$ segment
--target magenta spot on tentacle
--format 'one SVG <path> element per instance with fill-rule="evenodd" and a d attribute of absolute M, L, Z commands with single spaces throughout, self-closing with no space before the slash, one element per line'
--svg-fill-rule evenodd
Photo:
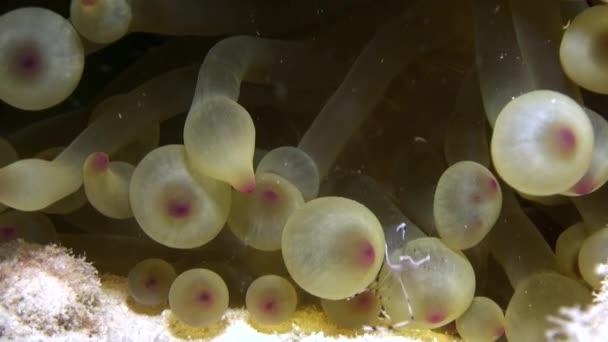
<path fill-rule="evenodd" d="M 213 297 L 207 290 L 203 290 L 198 294 L 197 299 L 199 303 L 207 305 L 211 303 L 213 301 Z"/>
<path fill-rule="evenodd" d="M 168 207 L 168 211 L 169 215 L 175 218 L 183 218 L 189 216 L 191 212 L 191 206 L 190 202 L 175 200 L 169 202 Z"/>
<path fill-rule="evenodd" d="M 96 4 L 97 2 L 97 0 L 81 0 L 82 5 L 87 6 L 91 6 Z"/>
<path fill-rule="evenodd" d="M 93 156 L 92 160 L 92 164 L 96 171 L 104 171 L 108 169 L 110 162 L 108 154 L 107 154 L 103 152 L 96 152 Z"/>
<path fill-rule="evenodd" d="M 278 195 L 275 191 L 269 189 L 262 191 L 262 196 L 265 200 L 269 202 L 274 203 L 278 200 L 279 196 Z"/>
<path fill-rule="evenodd" d="M 434 324 L 438 323 L 442 321 L 446 318 L 446 314 L 445 313 L 441 311 L 436 311 L 438 312 L 433 312 L 426 316 L 426 321 L 430 323 Z"/>
<path fill-rule="evenodd" d="M 373 301 L 372 294 L 368 292 L 367 292 L 357 295 L 354 300 L 357 307 L 364 311 L 369 311 L 373 305 Z"/>
<path fill-rule="evenodd" d="M 558 139 L 560 147 L 563 151 L 569 151 L 573 150 L 576 145 L 576 137 L 574 133 L 570 128 L 563 127 L 558 130 Z"/>
<path fill-rule="evenodd" d="M 492 177 L 490 177 L 488 183 L 489 188 L 492 193 L 498 189 L 498 183 L 496 179 Z"/>
<path fill-rule="evenodd" d="M 503 326 L 500 327 L 498 327 L 495 331 L 495 335 L 493 335 L 497 338 L 501 337 L 505 334 L 505 330 Z"/>
<path fill-rule="evenodd" d="M 248 183 L 244 186 L 236 190 L 240 191 L 238 192 L 247 193 L 252 193 L 254 192 L 256 188 L 256 184 L 255 180 L 252 180 L 252 181 Z"/>
<path fill-rule="evenodd" d="M 18 76 L 24 79 L 30 79 L 34 78 L 39 75 L 43 67 L 42 57 L 39 52 L 35 47 L 31 46 L 23 46 L 17 50 L 15 54 L 14 53 L 13 61 L 16 72 Z"/>
<path fill-rule="evenodd" d="M 13 227 L 9 227 L 0 227 L 0 237 L 1 237 L 3 241 L 7 241 L 15 239 L 17 235 L 16 233 L 16 229 Z"/>
<path fill-rule="evenodd" d="M 369 241 L 363 241 L 360 245 L 358 254 L 359 252 L 359 257 L 358 258 L 361 265 L 365 267 L 369 267 L 373 265 L 376 259 L 376 253 L 373 246 L 372 245 Z"/>
<path fill-rule="evenodd" d="M 158 280 L 155 277 L 151 276 L 148 278 L 147 278 L 144 284 L 144 286 L 145 288 L 150 290 L 156 288 L 158 284 Z"/>
<path fill-rule="evenodd" d="M 592 192 L 595 186 L 594 182 L 590 179 L 586 177 L 585 176 L 582 180 L 577 183 L 574 187 L 574 192 L 579 195 L 584 195 L 589 193 Z"/>
<path fill-rule="evenodd" d="M 277 308 L 276 302 L 272 299 L 266 299 L 262 304 L 262 310 L 269 313 L 273 313 L 276 312 Z"/>

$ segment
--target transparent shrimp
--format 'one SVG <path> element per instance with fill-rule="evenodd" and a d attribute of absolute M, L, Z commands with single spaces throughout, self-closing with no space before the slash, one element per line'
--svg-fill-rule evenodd
<path fill-rule="evenodd" d="M 359 174 L 343 174 L 335 173 L 326 185 L 324 190 L 332 194 L 346 197 L 359 202 L 364 205 L 376 215 L 382 225 L 385 238 L 385 257 L 383 269 L 370 286 L 365 290 L 371 292 L 380 300 L 388 287 L 395 291 L 391 295 L 401 296 L 403 304 L 407 307 L 410 318 L 403 322 L 388 327 L 388 329 L 398 328 L 406 325 L 413 320 L 413 312 L 409 294 L 401 277 L 401 273 L 418 267 L 430 260 L 430 254 L 418 260 L 408 255 L 403 255 L 402 250 L 407 244 L 417 239 L 426 237 L 419 227 L 408 219 L 395 204 L 390 197 L 378 183 L 371 177 Z M 382 308 L 381 316 L 390 320 L 389 316 L 390 309 Z M 380 327 L 364 325 L 363 329 L 369 331 L 379 330 Z M 390 277 L 396 276 L 396 281 Z M 354 296 L 348 299 L 354 299 Z"/>
<path fill-rule="evenodd" d="M 378 296 L 380 294 L 379 287 L 389 276 L 394 276 L 399 273 L 408 271 L 412 267 L 417 268 L 429 261 L 430 261 L 430 255 L 418 260 L 415 259 L 408 255 L 399 255 L 397 259 L 399 262 L 392 262 L 389 256 L 389 249 L 387 245 L 385 245 L 385 261 L 384 263 L 388 270 L 388 272 L 383 273 L 381 272 L 377 281 L 371 286 Z M 410 315 L 409 319 L 385 326 L 375 326 L 369 325 L 363 326 L 363 331 L 370 331 L 395 330 L 407 326 L 415 319 L 411 302 L 406 288 L 401 277 L 397 276 L 396 278 L 407 304 L 407 308 Z M 406 236 L 407 224 L 403 222 L 395 228 L 395 233 L 400 234 L 402 241 L 405 241 Z M 390 316 L 382 309 L 381 314 L 385 319 L 391 320 Z"/>

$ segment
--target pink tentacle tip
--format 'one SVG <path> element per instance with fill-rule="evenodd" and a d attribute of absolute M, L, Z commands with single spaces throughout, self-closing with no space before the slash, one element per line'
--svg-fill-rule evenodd
<path fill-rule="evenodd" d="M 179 201 L 173 201 L 169 203 L 168 208 L 169 215 L 175 218 L 182 218 L 186 217 L 190 214 L 191 210 L 191 206 L 189 202 Z"/>
<path fill-rule="evenodd" d="M 572 129 L 565 127 L 563 127 L 558 130 L 558 138 L 559 144 L 562 150 L 566 152 L 570 152 L 571 151 L 575 148 L 576 144 L 576 136 Z"/>
<path fill-rule="evenodd" d="M 371 266 L 375 263 L 376 257 L 376 253 L 374 248 L 370 242 L 368 241 L 363 241 L 360 246 L 359 253 L 359 258 L 358 258 L 361 265 L 365 267 L 369 267 Z"/>
<path fill-rule="evenodd" d="M 488 185 L 490 192 L 494 192 L 498 190 L 498 184 L 497 180 L 493 177 L 490 177 L 488 181 Z"/>
<path fill-rule="evenodd" d="M 502 337 L 505 333 L 505 330 L 503 326 L 499 327 L 495 330 L 495 337 L 498 338 Z"/>
<path fill-rule="evenodd" d="M 584 195 L 588 194 L 592 192 L 595 186 L 594 181 L 586 177 L 585 177 L 577 183 L 574 187 L 574 192 L 579 195 Z"/>
<path fill-rule="evenodd" d="M 270 189 L 265 189 L 267 190 L 262 191 L 262 196 L 264 200 L 271 203 L 275 203 L 278 201 L 279 197 L 279 195 L 274 191 Z"/>
<path fill-rule="evenodd" d="M 253 180 L 251 181 L 245 185 L 239 188 L 238 191 L 244 193 L 249 193 L 247 194 L 253 193 L 256 189 L 256 184 L 255 180 Z"/>
<path fill-rule="evenodd" d="M 264 312 L 272 313 L 276 312 L 278 308 L 276 303 L 273 299 L 269 299 L 265 301 L 261 305 Z"/>
<path fill-rule="evenodd" d="M 81 4 L 84 6 L 92 6 L 96 4 L 98 0 L 81 0 Z"/>
<path fill-rule="evenodd" d="M 97 152 L 93 154 L 92 159 L 92 167 L 97 171 L 104 171 L 108 169 L 110 162 L 108 154 L 107 154 L 103 152 Z"/>
<path fill-rule="evenodd" d="M 213 296 L 207 290 L 203 290 L 198 294 L 197 299 L 199 303 L 207 305 L 212 303 L 213 299 Z"/>
<path fill-rule="evenodd" d="M 373 304 L 373 296 L 374 295 L 369 292 L 365 292 L 356 296 L 354 300 L 357 306 L 361 309 L 365 311 L 369 311 L 372 308 Z"/>
<path fill-rule="evenodd" d="M 426 316 L 426 321 L 430 323 L 435 324 L 442 322 L 446 318 L 446 314 L 444 312 L 440 311 L 436 311 L 431 313 Z"/>
<path fill-rule="evenodd" d="M 39 75 L 43 67 L 43 59 L 39 51 L 35 48 L 31 46 L 25 46 L 18 50 L 14 57 L 14 65 L 19 75 L 27 79 L 33 78 Z"/>
<path fill-rule="evenodd" d="M 147 289 L 154 289 L 158 285 L 158 281 L 154 276 L 153 278 L 152 276 L 145 280 L 144 287 Z"/>

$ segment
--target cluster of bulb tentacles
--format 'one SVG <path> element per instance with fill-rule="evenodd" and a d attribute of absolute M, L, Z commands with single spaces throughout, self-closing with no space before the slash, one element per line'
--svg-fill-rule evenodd
<path fill-rule="evenodd" d="M 343 1 L 301 2 L 228 0 L 71 0 L 68 19 L 46 8 L 23 7 L 0 14 L 0 99 L 10 106 L 36 114 L 64 102 L 80 83 L 88 54 L 104 50 L 134 31 L 190 38 L 175 40 L 141 58 L 116 81 L 117 90 L 125 83 L 138 84 L 125 91 L 110 91 L 89 109 L 45 119 L 0 141 L 0 242 L 18 238 L 43 243 L 58 242 L 88 254 L 102 270 L 127 275 L 130 295 L 145 306 L 168 303 L 174 315 L 189 326 L 208 326 L 220 320 L 227 308 L 241 296 L 252 317 L 261 324 L 274 325 L 290 320 L 300 302 L 318 299 L 323 310 L 333 323 L 350 329 L 441 328 L 453 322 L 464 341 L 493 341 L 505 334 L 511 341 L 542 341 L 550 322 L 545 319 L 561 306 L 589 303 L 591 290 L 601 284 L 595 268 L 608 258 L 608 213 L 603 207 L 608 197 L 608 123 L 592 100 L 608 93 L 608 4 L 589 5 L 586 1 L 471 0 L 464 12 L 472 24 L 465 36 L 472 38 L 470 66 L 462 70 L 451 116 L 444 115 L 439 147 L 433 140 L 410 134 L 419 122 L 413 120 L 391 162 L 390 176 L 373 177 L 335 167 L 348 144 L 383 105 L 398 79 L 411 67 L 434 53 L 453 49 L 452 37 L 443 30 L 453 14 L 438 0 L 377 4 Z M 249 113 L 258 103 L 315 114 L 304 132 L 285 146 L 261 146 L 259 118 Z M 89 113 L 87 126 L 67 145 L 42 144 L 43 135 Z M 218 37 L 197 65 L 167 57 L 171 52 L 184 53 L 198 37 Z M 161 143 L 166 125 L 186 112 L 178 143 Z M 322 24 L 325 29 L 310 36 L 277 39 L 286 29 Z M 544 236 L 538 211 L 561 228 L 556 243 Z M 377 11 L 381 20 L 369 20 L 365 11 Z M 150 76 L 148 70 L 166 64 L 159 75 Z M 559 213 L 566 206 L 574 215 Z"/>

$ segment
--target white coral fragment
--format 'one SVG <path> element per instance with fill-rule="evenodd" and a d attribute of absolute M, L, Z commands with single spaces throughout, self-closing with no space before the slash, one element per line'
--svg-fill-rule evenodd
<path fill-rule="evenodd" d="M 101 285 L 95 269 L 81 258 L 74 257 L 65 248 L 54 245 L 43 246 L 19 240 L 0 244 L 0 339 L 17 340 L 34 335 L 55 336 L 77 331 L 92 335 L 98 330 L 99 299 Z"/>
<path fill-rule="evenodd" d="M 598 266 L 597 273 L 605 278 L 602 282 L 600 291 L 594 293 L 594 299 L 593 304 L 586 308 L 578 307 L 564 307 L 560 309 L 559 316 L 551 316 L 547 318 L 550 322 L 554 323 L 556 327 L 546 332 L 547 340 L 553 342 L 560 342 L 565 341 L 572 342 L 576 341 L 595 342 L 604 342 L 608 337 L 608 264 Z"/>

